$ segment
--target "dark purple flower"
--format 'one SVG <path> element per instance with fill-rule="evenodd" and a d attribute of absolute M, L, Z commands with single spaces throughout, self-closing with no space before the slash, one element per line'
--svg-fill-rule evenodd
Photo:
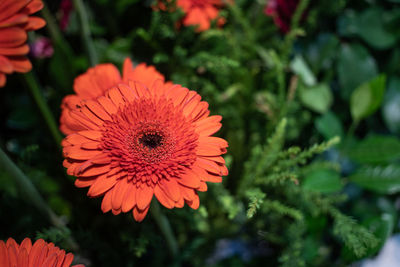
<path fill-rule="evenodd" d="M 42 59 L 51 57 L 53 55 L 54 51 L 51 40 L 49 38 L 45 37 L 39 37 L 31 44 L 30 45 L 30 52 L 33 57 Z"/>
<path fill-rule="evenodd" d="M 274 20 L 274 21 L 277 26 L 283 33 L 287 33 L 290 29 L 291 21 L 294 14 L 299 3 L 299 0 L 269 0 L 264 12 L 265 12 L 266 15 L 271 16 Z"/>
<path fill-rule="evenodd" d="M 60 14 L 60 18 L 59 25 L 62 31 L 65 31 L 68 25 L 70 17 L 70 15 L 73 9 L 73 5 L 71 0 L 62 0 L 60 6 L 60 11 L 59 9 Z"/>

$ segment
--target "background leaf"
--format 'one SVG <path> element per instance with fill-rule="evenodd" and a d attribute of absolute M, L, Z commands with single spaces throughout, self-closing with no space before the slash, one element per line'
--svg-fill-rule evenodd
<path fill-rule="evenodd" d="M 311 171 L 305 175 L 305 179 L 302 185 L 302 187 L 306 190 L 323 193 L 332 193 L 339 192 L 343 186 L 341 181 L 340 176 L 336 171 L 328 169 L 316 169 Z"/>
<path fill-rule="evenodd" d="M 353 120 L 358 121 L 374 113 L 380 106 L 383 100 L 385 90 L 386 82 L 386 75 L 380 75 L 370 81 L 365 83 L 360 86 L 352 93 L 350 101 L 350 107 L 351 113 Z"/>
<path fill-rule="evenodd" d="M 339 82 L 341 87 L 340 90 L 341 95 L 344 99 L 348 99 L 353 91 L 354 90 L 363 83 L 371 79 L 371 77 L 375 77 L 378 73 L 377 65 L 376 64 L 375 59 L 371 56 L 366 48 L 359 44 L 342 44 L 339 54 L 337 70 L 339 78 Z"/>
<path fill-rule="evenodd" d="M 400 166 L 396 165 L 390 165 L 383 167 L 384 166 L 370 167 L 364 167 L 360 168 L 357 172 L 349 177 L 349 180 L 364 188 L 378 193 L 389 194 L 400 192 Z"/>

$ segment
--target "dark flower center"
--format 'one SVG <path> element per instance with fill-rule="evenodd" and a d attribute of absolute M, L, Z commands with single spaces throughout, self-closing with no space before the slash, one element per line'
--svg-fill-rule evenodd
<path fill-rule="evenodd" d="M 152 133 L 150 134 L 146 134 L 142 135 L 139 139 L 139 143 L 150 149 L 153 149 L 159 147 L 162 143 L 162 136 L 156 133 Z"/>

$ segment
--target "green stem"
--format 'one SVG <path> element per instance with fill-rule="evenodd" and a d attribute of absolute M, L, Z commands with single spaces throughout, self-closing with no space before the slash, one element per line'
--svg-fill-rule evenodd
<path fill-rule="evenodd" d="M 310 0 L 301 0 L 298 5 L 295 12 L 292 17 L 291 24 L 291 29 L 289 33 L 285 36 L 285 39 L 283 49 L 283 61 L 285 62 L 288 60 L 291 49 L 293 45 L 293 43 L 297 36 L 299 28 L 299 24 L 302 16 L 308 5 Z"/>
<path fill-rule="evenodd" d="M 59 147 L 62 140 L 62 137 L 58 129 L 57 123 L 56 122 L 45 100 L 38 83 L 32 72 L 30 72 L 22 76 L 24 79 L 25 83 L 29 89 L 36 103 L 39 108 L 42 115 L 45 120 L 54 139 Z"/>
<path fill-rule="evenodd" d="M 59 49 L 63 57 L 63 58 L 68 65 L 68 70 L 73 73 L 70 73 L 74 76 L 73 70 L 74 71 L 72 60 L 73 58 L 73 51 L 71 47 L 65 39 L 60 31 L 60 30 L 54 18 L 49 10 L 45 4 L 41 12 L 43 17 L 46 21 L 47 25 L 46 28 L 48 31 L 54 44 L 55 44 L 55 47 Z M 71 79 L 73 78 L 72 76 Z"/>
<path fill-rule="evenodd" d="M 153 200 L 152 205 L 150 209 L 152 215 L 166 240 L 170 251 L 174 257 L 177 256 L 178 252 L 178 245 L 167 217 L 163 214 L 160 208 L 160 206 L 156 200 Z"/>
<path fill-rule="evenodd" d="M 65 225 L 64 221 L 57 216 L 46 203 L 39 193 L 36 188 L 31 181 L 18 167 L 6 154 L 0 147 L 0 167 L 5 170 L 15 180 L 19 187 L 21 192 L 26 200 L 31 203 L 45 216 L 49 219 L 50 223 L 60 229 L 65 229 Z M 71 237 L 66 240 L 69 246 L 74 250 L 78 250 L 78 245 Z"/>
<path fill-rule="evenodd" d="M 74 5 L 78 14 L 80 21 L 81 25 L 83 42 L 84 42 L 89 58 L 90 64 L 93 66 L 97 64 L 98 64 L 98 57 L 92 40 L 89 26 L 89 22 L 86 10 L 82 1 L 83 0 L 74 0 Z"/>

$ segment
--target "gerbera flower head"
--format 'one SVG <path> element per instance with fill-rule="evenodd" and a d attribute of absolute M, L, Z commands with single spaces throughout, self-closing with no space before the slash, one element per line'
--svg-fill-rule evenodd
<path fill-rule="evenodd" d="M 29 47 L 26 43 L 27 37 L 27 31 L 37 30 L 45 25 L 45 21 L 41 18 L 33 16 L 28 16 L 44 8 L 41 0 L 2 0 L 0 3 L 0 87 L 4 86 L 6 82 L 6 74 L 10 74 L 14 72 L 18 72 L 25 73 L 30 71 L 32 67 L 31 63 L 26 56 L 29 51 Z"/>
<path fill-rule="evenodd" d="M 9 238 L 6 243 L 0 239 L 0 266 L 5 267 L 30 267 L 53 266 L 70 267 L 74 257 L 72 253 L 65 254 L 67 253 L 65 251 L 57 247 L 52 243 L 46 243 L 43 239 L 39 239 L 32 245 L 31 239 L 25 238 L 19 246 L 13 238 Z M 84 265 L 80 264 L 79 265 L 75 265 L 72 267 L 84 267 Z"/>
<path fill-rule="evenodd" d="M 265 14 L 272 17 L 276 25 L 281 31 L 281 32 L 285 33 L 289 32 L 292 18 L 296 10 L 299 3 L 299 0 L 269 0 L 264 12 L 265 12 Z"/>
<path fill-rule="evenodd" d="M 182 21 L 183 25 L 188 26 L 196 26 L 196 31 L 201 32 L 209 29 L 211 24 L 211 20 L 217 20 L 218 26 L 222 26 L 225 22 L 225 19 L 219 16 L 219 10 L 224 4 L 224 0 L 176 0 L 176 6 L 182 9 L 185 15 Z M 167 6 L 164 0 L 160 0 L 157 5 L 158 9 L 162 10 L 166 10 Z M 171 0 L 167 0 L 168 3 Z M 233 2 L 232 0 L 228 2 Z M 174 11 L 173 9 L 170 11 Z"/>
<path fill-rule="evenodd" d="M 154 66 L 147 66 L 144 62 L 134 67 L 130 59 L 126 58 L 123 65 L 123 69 L 122 78 L 118 69 L 112 64 L 100 64 L 94 67 L 89 68 L 87 72 L 77 77 L 74 82 L 75 95 L 69 95 L 64 98 L 61 106 L 62 110 L 60 121 L 60 130 L 66 135 L 83 129 L 70 115 L 71 111 L 80 107 L 80 102 L 83 100 L 92 99 L 104 95 L 106 91 L 122 82 L 127 83 L 129 80 L 138 81 L 149 87 L 157 80 L 164 82 L 165 79 L 163 75 L 156 70 Z M 172 82 L 166 82 L 167 85 L 172 85 Z"/>
<path fill-rule="evenodd" d="M 211 136 L 221 128 L 221 116 L 209 116 L 208 103 L 201 100 L 200 95 L 179 85 L 169 86 L 159 81 L 149 87 L 137 82 L 129 82 L 129 85 L 121 84 L 111 89 L 103 96 L 82 102 L 81 109 L 73 110 L 70 115 L 84 130 L 69 135 L 63 140 L 64 164 L 68 174 L 76 176 L 75 186 L 80 187 L 89 187 L 88 197 L 103 197 L 101 208 L 104 213 L 110 211 L 114 214 L 132 211 L 135 220 L 142 221 L 148 212 L 153 195 L 166 208 L 183 207 L 185 203 L 195 210 L 200 206 L 197 191 L 207 191 L 206 182 L 222 182 L 221 176 L 229 174 L 221 155 L 226 153 L 227 142 L 223 139 Z"/>

